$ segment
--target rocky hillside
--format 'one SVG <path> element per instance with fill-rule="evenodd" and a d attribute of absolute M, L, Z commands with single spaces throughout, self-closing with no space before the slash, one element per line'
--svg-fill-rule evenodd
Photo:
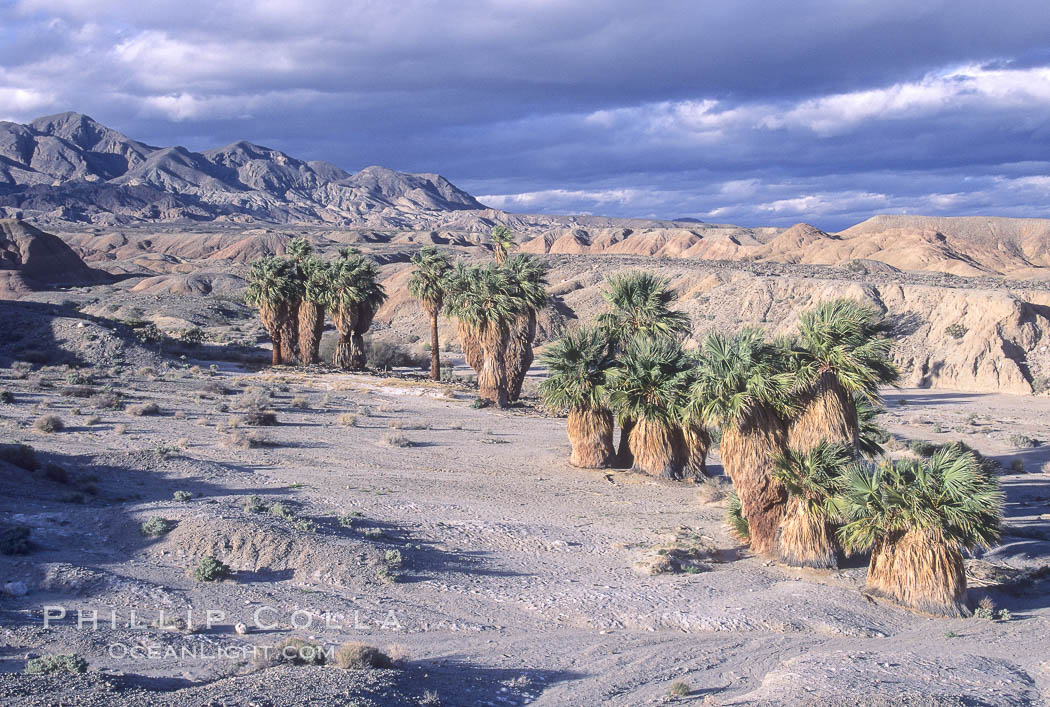
<path fill-rule="evenodd" d="M 79 113 L 65 113 L 20 124 L 0 121 L 0 207 L 10 213 L 20 211 L 43 222 L 66 221 L 110 224 L 139 221 L 212 220 L 327 223 L 385 228 L 432 227 L 454 217 L 457 212 L 485 211 L 484 205 L 437 174 L 406 174 L 373 165 L 353 175 L 327 162 L 299 160 L 281 152 L 243 141 L 199 154 L 178 146 L 161 148 L 136 141 Z"/>
<path fill-rule="evenodd" d="M 87 285 L 108 282 L 112 279 L 107 273 L 88 267 L 73 249 L 60 238 L 42 231 L 24 222 L 13 219 L 0 219 L 0 299 L 9 299 L 26 292 L 56 285 Z"/>

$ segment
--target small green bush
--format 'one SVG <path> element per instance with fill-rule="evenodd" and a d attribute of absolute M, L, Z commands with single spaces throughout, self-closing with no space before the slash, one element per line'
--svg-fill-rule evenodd
<path fill-rule="evenodd" d="M 692 693 L 692 689 L 690 685 L 683 681 L 674 681 L 671 685 L 668 691 L 668 695 L 672 697 L 686 697 Z"/>
<path fill-rule="evenodd" d="M 362 514 L 358 512 L 348 512 L 338 517 L 338 521 L 341 526 L 348 528 L 353 527 L 356 518 L 362 517 Z"/>
<path fill-rule="evenodd" d="M 220 561 L 211 555 L 208 555 L 201 558 L 197 566 L 192 571 L 193 578 L 197 581 L 202 582 L 213 582 L 228 578 L 232 573 L 231 568 Z"/>
<path fill-rule="evenodd" d="M 934 443 L 924 440 L 911 440 L 908 444 L 909 449 L 918 456 L 926 458 L 930 457 L 938 451 L 939 447 Z"/>
<path fill-rule="evenodd" d="M 315 522 L 306 518 L 295 518 L 292 522 L 292 526 L 299 531 L 312 534 L 317 532 L 317 526 Z"/>
<path fill-rule="evenodd" d="M 968 332 L 968 328 L 960 324 L 956 323 L 949 326 L 945 329 L 945 334 L 956 340 L 962 339 Z"/>
<path fill-rule="evenodd" d="M 286 520 L 293 520 L 295 516 L 294 512 L 286 505 L 280 502 L 274 502 L 269 509 L 271 514 Z"/>
<path fill-rule="evenodd" d="M 1023 434 L 1012 434 L 1009 439 L 1012 446 L 1023 449 L 1040 447 L 1040 442 L 1033 438 Z"/>
<path fill-rule="evenodd" d="M 182 490 L 178 490 L 173 493 L 173 499 L 178 502 L 187 502 L 191 500 L 194 495 L 190 492 Z"/>
<path fill-rule="evenodd" d="M 400 568 L 403 563 L 403 558 L 401 552 L 395 549 L 386 551 L 384 558 L 386 565 L 393 568 Z"/>
<path fill-rule="evenodd" d="M 261 497 L 257 495 L 251 495 L 243 500 L 242 507 L 246 513 L 261 513 L 267 509 Z"/>
<path fill-rule="evenodd" d="M 13 403 L 15 399 L 13 394 L 8 390 L 4 389 L 0 389 L 0 403 L 5 404 L 9 404 Z"/>
<path fill-rule="evenodd" d="M 130 406 L 127 410 L 128 414 L 135 416 L 154 416 L 160 413 L 160 408 L 156 403 L 151 402 Z"/>
<path fill-rule="evenodd" d="M 324 665 L 326 661 L 326 653 L 321 645 L 299 638 L 292 637 L 279 642 L 271 648 L 271 657 L 275 662 L 296 665 Z"/>
<path fill-rule="evenodd" d="M 142 524 L 141 529 L 142 534 L 147 537 L 159 537 L 169 532 L 174 525 L 172 521 L 159 517 L 151 517 Z"/>
<path fill-rule="evenodd" d="M 476 409 L 480 409 L 484 408 L 488 406 L 488 401 L 485 400 L 477 396 L 471 403 L 471 408 Z"/>
<path fill-rule="evenodd" d="M 64 654 L 39 657 L 29 660 L 25 667 L 25 673 L 39 675 L 57 673 L 73 673 L 78 674 L 87 672 L 88 664 L 83 658 L 75 654 Z"/>

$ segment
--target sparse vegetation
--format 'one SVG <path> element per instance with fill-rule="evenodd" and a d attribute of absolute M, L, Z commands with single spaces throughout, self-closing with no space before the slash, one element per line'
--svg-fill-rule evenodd
<path fill-rule="evenodd" d="M 349 427 L 355 427 L 357 424 L 357 416 L 350 413 L 343 413 L 338 416 L 337 421 L 340 426 Z"/>
<path fill-rule="evenodd" d="M 261 513 L 267 510 L 267 508 L 261 497 L 257 495 L 252 495 L 242 500 L 242 507 L 246 513 Z"/>
<path fill-rule="evenodd" d="M 65 429 L 65 424 L 59 416 L 52 414 L 48 414 L 42 416 L 35 421 L 33 425 L 34 429 L 43 433 L 54 433 L 59 432 Z"/>
<path fill-rule="evenodd" d="M 25 673 L 31 675 L 42 675 L 58 673 L 70 673 L 75 674 L 86 673 L 88 666 L 86 660 L 76 654 L 59 654 L 30 659 L 25 665 Z"/>
<path fill-rule="evenodd" d="M 690 685 L 683 681 L 679 680 L 673 682 L 668 689 L 668 695 L 671 697 L 686 697 L 692 693 L 692 689 Z"/>
<path fill-rule="evenodd" d="M 154 416 L 160 413 L 159 407 L 156 403 L 150 402 L 129 406 L 126 410 L 128 414 L 139 417 L 144 416 Z"/>
<path fill-rule="evenodd" d="M 405 448 L 413 446 L 413 442 L 400 432 L 392 432 L 383 436 L 381 440 L 381 444 L 388 447 L 401 448 Z"/>
<path fill-rule="evenodd" d="M 959 323 L 955 323 L 945 328 L 945 334 L 953 339 L 959 340 L 963 338 L 969 331 L 967 327 Z"/>
<path fill-rule="evenodd" d="M 207 555 L 200 559 L 199 563 L 192 569 L 192 575 L 195 580 L 199 582 L 214 582 L 229 578 L 232 574 L 230 567 L 226 565 L 213 556 Z"/>
<path fill-rule="evenodd" d="M 7 555 L 17 555 L 26 554 L 29 549 L 29 540 L 31 532 L 30 528 L 23 524 L 0 524 L 0 554 Z"/>
<path fill-rule="evenodd" d="M 403 563 L 402 553 L 398 550 L 394 549 L 386 551 L 384 558 L 386 565 L 392 568 L 400 568 Z"/>
<path fill-rule="evenodd" d="M 1023 449 L 1035 448 L 1040 446 L 1040 442 L 1037 440 L 1025 434 L 1012 434 L 1009 439 L 1011 445 L 1016 448 Z"/>
<path fill-rule="evenodd" d="M 172 521 L 159 517 L 152 517 L 141 524 L 141 533 L 147 537 L 159 537 L 168 533 L 174 525 Z"/>
<path fill-rule="evenodd" d="M 178 490 L 173 493 L 173 499 L 178 502 L 187 502 L 191 500 L 193 496 L 193 493 L 183 490 Z"/>
<path fill-rule="evenodd" d="M 352 670 L 389 669 L 393 667 L 393 662 L 389 656 L 378 649 L 359 642 L 350 642 L 342 644 L 337 650 L 335 658 L 337 666 L 343 669 Z"/>
<path fill-rule="evenodd" d="M 32 446 L 20 443 L 18 444 L 0 444 L 0 460 L 28 471 L 36 471 L 40 466 L 35 450 Z"/>

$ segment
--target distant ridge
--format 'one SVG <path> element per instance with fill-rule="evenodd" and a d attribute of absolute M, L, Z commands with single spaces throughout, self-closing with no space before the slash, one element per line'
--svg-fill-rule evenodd
<path fill-rule="evenodd" d="M 267 221 L 278 223 L 309 223 L 409 229 L 436 227 L 456 212 L 486 210 L 485 206 L 438 174 L 405 174 L 375 165 L 352 174 L 324 161 L 303 161 L 276 150 L 244 141 L 199 153 L 180 147 L 156 147 L 130 138 L 82 114 L 70 112 L 39 118 L 25 125 L 0 121 L 0 217 L 22 213 L 42 223 L 53 220 L 103 223 L 193 220 Z"/>

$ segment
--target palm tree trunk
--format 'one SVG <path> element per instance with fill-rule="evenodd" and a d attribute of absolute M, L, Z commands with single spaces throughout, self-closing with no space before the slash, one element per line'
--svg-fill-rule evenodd
<path fill-rule="evenodd" d="M 298 317 L 298 331 L 299 359 L 303 366 L 319 362 L 318 353 L 324 326 L 325 309 L 323 305 L 305 301 L 300 305 Z"/>
<path fill-rule="evenodd" d="M 796 496 L 789 500 L 778 538 L 778 559 L 789 566 L 822 569 L 834 569 L 838 567 L 838 552 L 832 526 L 823 518 L 810 513 L 805 499 Z"/>
<path fill-rule="evenodd" d="M 914 527 L 903 534 L 888 553 L 879 553 L 877 566 L 874 552 L 869 567 L 869 587 L 874 591 L 890 598 L 909 608 L 932 615 L 952 617 L 969 616 L 965 573 L 962 556 L 957 544 L 949 541 L 938 531 Z"/>
<path fill-rule="evenodd" d="M 572 448 L 570 465 L 581 468 L 604 468 L 609 466 L 613 458 L 613 417 L 609 409 L 574 409 L 569 412 L 567 423 L 567 432 Z"/>
<path fill-rule="evenodd" d="M 301 302 L 297 300 L 288 303 L 280 309 L 281 329 L 280 342 L 282 363 L 294 364 L 298 358 L 296 350 L 299 340 L 298 319 Z"/>
<path fill-rule="evenodd" d="M 484 329 L 480 338 L 483 352 L 483 361 L 478 379 L 479 397 L 503 409 L 508 403 L 505 354 L 509 332 L 505 328 L 493 325 L 489 325 Z"/>
<path fill-rule="evenodd" d="M 343 369 L 351 369 L 351 354 L 352 338 L 357 316 L 356 308 L 337 308 L 332 311 L 332 320 L 340 334 L 333 355 L 333 365 Z"/>
<path fill-rule="evenodd" d="M 682 479 L 685 460 L 685 452 L 680 434 L 676 428 L 667 426 L 661 422 L 644 419 L 638 419 L 630 434 L 629 442 L 634 460 L 634 468 L 656 477 L 677 480 Z"/>
<path fill-rule="evenodd" d="M 628 417 L 623 417 L 619 419 L 620 432 L 620 436 L 617 449 L 616 462 L 617 467 L 628 469 L 634 467 L 634 459 L 630 445 L 630 435 L 635 423 L 633 419 Z"/>
<path fill-rule="evenodd" d="M 375 314 L 367 305 L 362 304 L 358 309 L 358 313 L 353 330 L 353 334 L 350 340 L 350 370 L 364 370 L 367 364 L 367 357 L 364 344 L 363 335 L 369 330 Z"/>
<path fill-rule="evenodd" d="M 531 311 L 518 317 L 514 325 L 511 336 L 506 359 L 508 386 L 508 397 L 511 402 L 515 402 L 519 399 L 525 377 L 534 360 L 533 342 L 536 332 L 536 313 Z"/>
<path fill-rule="evenodd" d="M 460 321 L 457 326 L 457 330 L 466 363 L 480 375 L 484 360 L 480 338 L 477 331 L 469 325 Z"/>
<path fill-rule="evenodd" d="M 439 310 L 435 307 L 430 314 L 431 318 L 431 379 L 436 381 L 440 380 L 440 355 L 438 325 L 438 318 Z"/>
<path fill-rule="evenodd" d="M 259 309 L 260 318 L 271 339 L 272 346 L 271 361 L 271 365 L 276 366 L 281 364 L 281 348 L 280 344 L 281 336 L 281 332 L 278 315 L 272 308 L 264 306 Z"/>
<path fill-rule="evenodd" d="M 752 550 L 769 557 L 775 555 L 777 531 L 783 518 L 787 496 L 785 488 L 774 477 L 774 456 L 785 450 L 786 430 L 776 415 L 762 408 L 757 408 L 741 426 L 729 426 L 724 430 L 720 450 L 725 471 L 730 477 L 741 501 L 743 515 L 749 524 Z"/>
<path fill-rule="evenodd" d="M 705 428 L 697 423 L 686 423 L 680 429 L 681 443 L 685 453 L 685 475 L 696 481 L 704 481 L 707 477 L 706 458 L 711 445 L 711 437 Z"/>
<path fill-rule="evenodd" d="M 823 441 L 846 444 L 856 450 L 859 442 L 859 427 L 856 406 L 851 396 L 841 386 L 832 372 L 824 372 L 811 389 L 802 396 L 801 412 L 791 423 L 788 433 L 788 446 L 792 449 L 802 452 L 808 451 Z"/>

